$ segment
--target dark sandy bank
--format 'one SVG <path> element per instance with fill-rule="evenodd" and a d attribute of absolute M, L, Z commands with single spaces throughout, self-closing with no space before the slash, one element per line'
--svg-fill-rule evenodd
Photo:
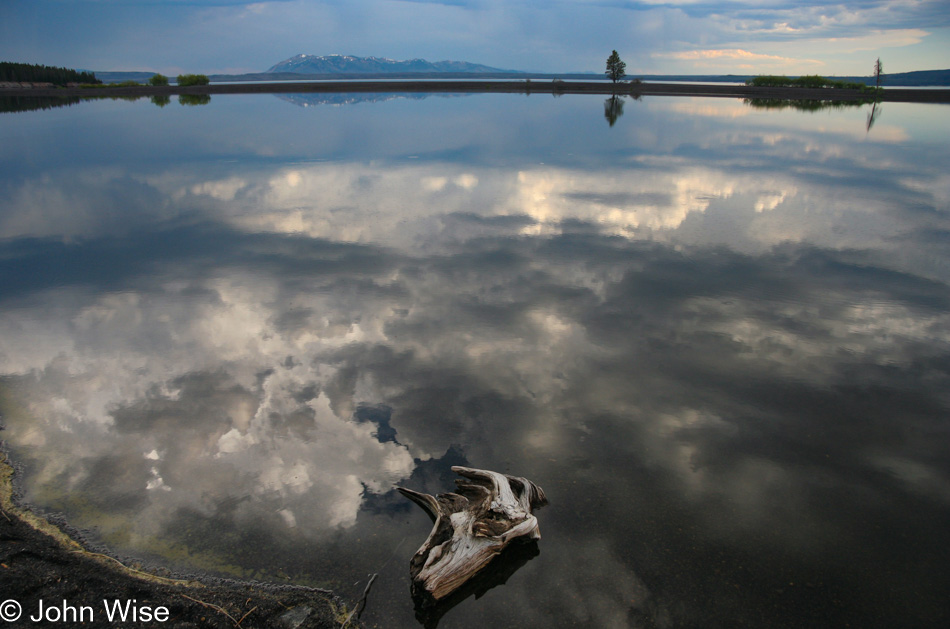
<path fill-rule="evenodd" d="M 694 96 L 802 100 L 855 101 L 867 100 L 875 97 L 867 92 L 846 89 L 772 88 L 737 85 L 669 83 L 631 83 L 528 81 L 472 80 L 391 81 L 350 81 L 211 84 L 203 86 L 144 86 L 85 88 L 74 87 L 66 88 L 0 88 L 0 94 L 16 94 L 24 96 L 62 96 L 66 97 L 192 95 L 272 93 L 357 93 L 361 92 L 456 93 L 484 93 L 617 94 L 651 96 Z M 923 89 L 885 88 L 879 100 L 888 102 L 950 103 L 950 89 Z"/>
<path fill-rule="evenodd" d="M 101 627 L 132 626 L 146 628 L 308 629 L 340 628 L 347 616 L 342 601 L 328 591 L 310 588 L 202 578 L 183 580 L 169 579 L 128 568 L 112 558 L 89 551 L 53 524 L 15 503 L 12 487 L 13 470 L 0 453 L 0 626 L 21 627 L 68 626 Z M 126 622 L 118 621 L 120 609 L 126 612 Z M 31 617 L 42 618 L 46 613 L 47 622 L 32 622 Z M 139 615 L 138 622 L 132 622 L 133 607 Z M 360 623 L 350 622 L 347 627 L 358 627 Z M 142 622 L 144 616 L 152 617 L 150 621 Z"/>

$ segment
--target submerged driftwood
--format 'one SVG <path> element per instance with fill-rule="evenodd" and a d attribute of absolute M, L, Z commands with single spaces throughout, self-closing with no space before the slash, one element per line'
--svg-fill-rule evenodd
<path fill-rule="evenodd" d="M 528 542 L 540 539 L 538 521 L 531 511 L 548 503 L 543 490 L 531 481 L 490 471 L 455 466 L 451 469 L 464 478 L 456 481 L 458 487 L 456 493 L 443 493 L 436 497 L 400 487 L 400 492 L 427 512 L 434 522 L 432 530 L 424 543 L 409 562 L 413 597 L 437 604 L 460 588 L 481 571 L 512 542 Z"/>

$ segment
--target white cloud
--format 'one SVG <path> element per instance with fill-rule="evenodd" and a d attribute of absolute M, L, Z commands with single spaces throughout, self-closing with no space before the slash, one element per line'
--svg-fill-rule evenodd
<path fill-rule="evenodd" d="M 658 59 L 667 59 L 680 62 L 690 62 L 690 67 L 697 69 L 721 70 L 725 71 L 731 68 L 741 71 L 762 71 L 767 68 L 798 68 L 804 66 L 821 66 L 825 62 L 815 59 L 782 56 L 771 54 L 757 53 L 737 48 L 728 49 L 712 49 L 651 53 L 652 57 Z"/>

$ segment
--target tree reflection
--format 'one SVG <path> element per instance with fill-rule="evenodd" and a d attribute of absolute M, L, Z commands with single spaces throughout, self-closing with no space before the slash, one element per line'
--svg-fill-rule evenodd
<path fill-rule="evenodd" d="M 851 100 L 846 101 L 841 100 L 795 99 L 766 98 L 745 98 L 743 103 L 757 109 L 793 109 L 801 111 L 812 112 L 827 110 L 837 110 L 860 107 L 866 104 L 875 103 L 873 99 Z"/>
<path fill-rule="evenodd" d="M 43 110 L 68 106 L 79 103 L 82 100 L 78 97 L 40 97 L 26 96 L 13 94 L 9 95 L 0 96 L 0 113 L 8 113 L 26 111 Z"/>
<path fill-rule="evenodd" d="M 178 98 L 180 105 L 191 106 L 205 105 L 210 103 L 211 97 L 209 94 L 181 94 Z"/>
<path fill-rule="evenodd" d="M 866 126 L 866 130 L 868 133 L 873 126 L 880 114 L 882 110 L 879 102 L 874 102 L 871 109 L 868 113 Z"/>
<path fill-rule="evenodd" d="M 604 101 L 604 115 L 611 127 L 615 124 L 616 120 L 623 115 L 624 102 L 622 98 L 615 94 Z"/>
<path fill-rule="evenodd" d="M 882 110 L 879 99 L 868 99 L 841 101 L 806 99 L 753 98 L 745 98 L 743 103 L 757 109 L 774 109 L 778 110 L 791 109 L 808 112 L 814 112 L 828 110 L 840 110 L 860 107 L 870 104 L 871 108 L 867 116 L 866 129 L 867 133 L 873 127 Z"/>

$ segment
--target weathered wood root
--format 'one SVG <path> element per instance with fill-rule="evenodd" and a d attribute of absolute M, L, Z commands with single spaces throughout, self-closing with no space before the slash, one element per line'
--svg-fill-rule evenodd
<path fill-rule="evenodd" d="M 464 478 L 456 480 L 457 492 L 433 496 L 398 487 L 400 492 L 428 513 L 434 524 L 429 536 L 412 558 L 410 565 L 414 596 L 428 597 L 437 602 L 455 592 L 484 568 L 513 541 L 540 540 L 538 521 L 531 511 L 548 503 L 542 488 L 525 478 L 509 476 L 491 471 L 455 466 L 451 469 Z"/>

